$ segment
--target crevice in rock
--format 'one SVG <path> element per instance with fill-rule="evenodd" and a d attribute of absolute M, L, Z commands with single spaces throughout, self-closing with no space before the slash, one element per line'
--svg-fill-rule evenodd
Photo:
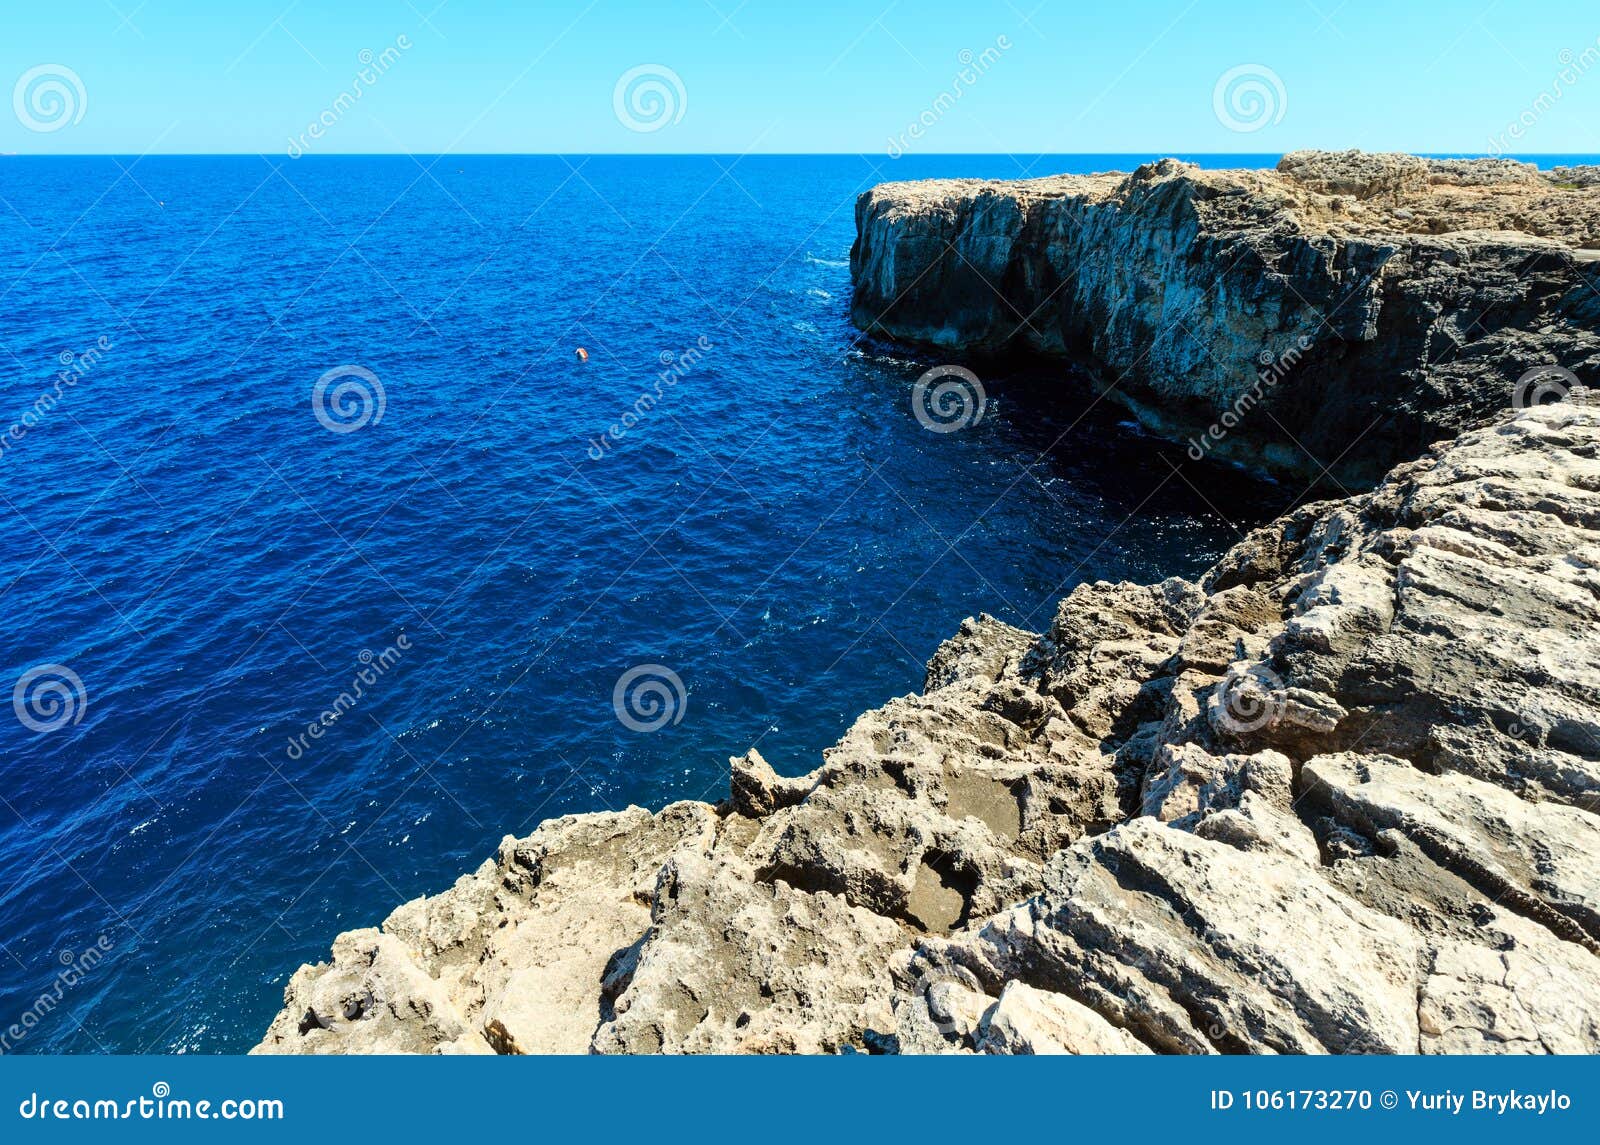
<path fill-rule="evenodd" d="M 1600 935 L 1593 934 L 1580 922 L 1493 871 L 1422 824 L 1407 820 L 1397 827 L 1382 827 L 1357 809 L 1332 797 L 1320 784 L 1308 783 L 1296 804 L 1371 841 L 1377 854 L 1395 853 L 1391 835 L 1397 835 L 1413 844 L 1428 860 L 1466 882 L 1488 899 L 1546 928 L 1557 936 L 1600 956 Z"/>
<path fill-rule="evenodd" d="M 615 1003 L 631 983 L 637 966 L 640 953 L 650 934 L 648 930 L 633 943 L 614 952 L 607 961 L 602 974 L 598 1002 L 598 1025 L 603 1025 L 616 1019 Z"/>
<path fill-rule="evenodd" d="M 1545 927 L 1558 937 L 1581 946 L 1600 956 L 1600 933 L 1593 932 L 1582 923 L 1489 869 L 1471 856 L 1457 849 L 1430 829 L 1417 824 L 1408 824 L 1404 832 L 1430 860 L 1476 887 L 1493 902 L 1504 906 Z"/>

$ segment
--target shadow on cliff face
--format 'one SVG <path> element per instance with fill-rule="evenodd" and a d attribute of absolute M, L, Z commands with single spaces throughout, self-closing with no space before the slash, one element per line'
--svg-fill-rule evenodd
<path fill-rule="evenodd" d="M 1103 508 L 1118 520 L 1144 515 L 1172 515 L 1233 525 L 1242 534 L 1270 521 L 1295 504 L 1344 494 L 1331 484 L 1310 485 L 1298 479 L 1277 480 L 1210 457 L 1193 458 L 1187 445 L 1156 436 L 1141 428 L 1127 409 L 1100 392 L 1086 369 L 1066 363 L 1040 364 L 1037 359 L 1024 356 L 962 357 L 962 364 L 981 379 L 985 403 L 983 422 L 1015 449 L 1019 461 L 1038 477 L 1102 502 Z M 917 369 L 928 370 L 935 362 L 918 359 Z M 902 346 L 889 352 L 904 354 Z"/>

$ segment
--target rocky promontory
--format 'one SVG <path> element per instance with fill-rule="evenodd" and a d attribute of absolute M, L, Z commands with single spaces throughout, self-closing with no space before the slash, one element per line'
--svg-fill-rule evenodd
<path fill-rule="evenodd" d="M 1102 311 L 1069 319 L 1035 350 L 1072 355 L 1097 336 L 1105 352 L 1167 322 L 1285 322 L 1287 282 L 1228 278 L 1208 302 L 1194 295 L 1195 274 L 1225 245 L 1247 258 L 1281 248 L 1328 275 L 1372 250 L 1371 219 L 1353 227 L 1306 211 L 1375 212 L 1375 186 L 1436 200 L 1440 232 L 1396 229 L 1362 328 L 1324 351 L 1396 367 L 1380 379 L 1352 375 L 1335 394 L 1293 374 L 1268 407 L 1281 420 L 1385 387 L 1413 433 L 1455 437 L 1414 451 L 1369 492 L 1303 506 L 1247 536 L 1199 581 L 1080 584 L 1040 634 L 971 618 L 932 657 L 924 689 L 862 716 L 812 772 L 785 778 L 754 751 L 734 761 L 726 800 L 563 817 L 514 839 L 447 891 L 399 906 L 381 926 L 339 935 L 329 961 L 299 969 L 257 1053 L 848 1052 L 886 1053 L 1600 1052 L 1600 404 L 1576 387 L 1557 403 L 1511 410 L 1517 367 L 1556 346 L 1592 354 L 1597 337 L 1583 257 L 1593 201 L 1537 215 L 1547 234 L 1447 227 L 1499 200 L 1520 164 L 1424 166 L 1425 192 L 1384 156 L 1360 182 L 1352 167 L 1292 156 L 1253 191 L 1218 191 L 1243 175 L 1161 164 L 1126 177 L 1094 176 L 1035 193 L 980 184 L 906 185 L 873 191 L 862 200 L 858 308 L 895 283 L 901 332 L 933 344 L 980 348 L 1018 338 L 943 255 L 916 263 L 914 233 L 945 219 L 952 248 L 1016 271 L 1000 283 L 1019 302 L 1045 266 L 1075 267 L 1081 279 L 1126 284 Z M 1441 374 L 1409 344 L 1466 331 L 1444 308 L 1487 293 L 1540 326 L 1483 328 Z M 1153 337 L 1146 395 L 1226 393 L 1227 371 L 1172 372 L 1171 346 Z M 1045 224 L 1075 214 L 1100 220 L 1102 247 Z M 1221 209 L 1260 221 L 1222 240 L 1213 206 Z M 1564 190 L 1539 174 L 1526 201 L 1564 204 Z M 951 290 L 944 321 L 913 265 Z M 1498 252 L 1539 251 L 1519 278 Z M 1406 437 L 1390 427 L 1383 448 L 1403 454 Z M 1493 288 L 1479 279 L 1498 266 L 1511 276 Z"/>
<path fill-rule="evenodd" d="M 1512 160 L 1442 160 L 1394 154 L 1296 152 L 1270 170 L 1208 170 L 1170 159 L 1125 174 L 1067 175 L 1020 181 L 937 180 L 879 185 L 858 200 L 853 317 L 866 331 L 949 353 L 1019 353 L 1088 367 L 1090 379 L 1158 432 L 1194 443 L 1198 452 L 1298 476 L 1370 486 L 1394 464 L 1506 407 L 1510 380 L 1554 362 L 1586 382 L 1600 383 L 1600 203 L 1595 168 L 1540 169 Z"/>
<path fill-rule="evenodd" d="M 1570 401 L 1507 416 L 1403 467 L 1370 494 L 1306 507 L 1249 536 L 1198 583 L 1084 584 L 1063 601 L 1048 631 L 1033 635 L 984 617 L 967 622 L 930 663 L 926 690 L 864 715 L 810 775 L 782 779 L 755 753 L 735 761 L 728 800 L 561 818 L 515 840 L 446 892 L 399 907 L 381 927 L 340 935 L 330 962 L 299 970 L 260 1052 L 839 1052 L 1510 1052 L 1600 1051 L 1600 412 Z"/>

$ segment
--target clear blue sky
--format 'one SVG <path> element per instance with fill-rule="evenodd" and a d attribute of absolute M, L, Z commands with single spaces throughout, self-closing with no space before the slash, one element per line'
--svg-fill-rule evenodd
<path fill-rule="evenodd" d="M 320 152 L 881 152 L 919 118 L 934 120 L 909 146 L 921 152 L 1275 151 L 1307 146 L 1481 152 L 1519 116 L 1534 120 L 1510 152 L 1600 151 L 1600 11 L 1591 0 L 1270 0 L 1043 1 L 735 0 L 532 0 L 522 3 L 475 0 L 6 0 L 0 60 L 0 153 L 282 152 L 351 87 L 364 49 L 377 54 L 407 37 L 396 61 L 307 148 Z M 618 78 L 641 65 L 665 66 L 668 119 L 652 131 L 630 130 L 614 107 Z M 1231 130 L 1213 99 L 1221 76 L 1243 66 L 1267 100 L 1234 112 L 1252 131 Z M 59 102 L 17 114 L 18 80 L 49 81 L 69 69 Z M 1009 43 L 954 101 L 937 102 L 952 87 L 963 51 L 979 53 Z"/>

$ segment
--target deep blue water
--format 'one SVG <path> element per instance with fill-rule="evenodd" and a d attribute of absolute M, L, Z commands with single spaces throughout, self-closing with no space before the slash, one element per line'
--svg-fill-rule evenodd
<path fill-rule="evenodd" d="M 66 709 L 24 709 L 52 731 L 34 732 L 8 709 L 0 723 L 0 1030 L 32 1012 L 18 1051 L 242 1051 L 260 1036 L 295 965 L 322 957 L 338 930 L 375 923 L 405 898 L 438 890 L 544 816 L 724 794 L 727 757 L 755 745 L 783 771 L 807 771 L 856 714 L 920 686 L 923 661 L 965 616 L 983 610 L 1036 629 L 1077 581 L 1197 572 L 1285 496 L 1136 434 L 1064 378 L 986 373 L 987 415 L 961 433 L 927 432 L 908 401 L 925 361 L 859 341 L 847 318 L 854 197 L 882 178 L 1016 175 L 1027 160 L 971 158 L 260 158 L 0 159 L 0 599 L 5 604 L 4 689 L 39 665 L 65 665 L 83 682 Z M 370 369 L 384 391 L 382 416 L 349 433 L 325 429 L 312 408 L 317 379 L 344 364 Z M 630 731 L 612 709 L 616 681 L 644 663 L 668 666 L 687 692 L 658 732 Z M 688 366 L 622 439 L 590 457 L 591 443 L 657 386 L 664 354 Z M 319 737 L 292 744 L 366 667 L 371 684 Z M 1125 156 L 1048 159 L 1035 172 L 1127 168 Z M 58 991 L 63 965 L 105 954 Z"/>

